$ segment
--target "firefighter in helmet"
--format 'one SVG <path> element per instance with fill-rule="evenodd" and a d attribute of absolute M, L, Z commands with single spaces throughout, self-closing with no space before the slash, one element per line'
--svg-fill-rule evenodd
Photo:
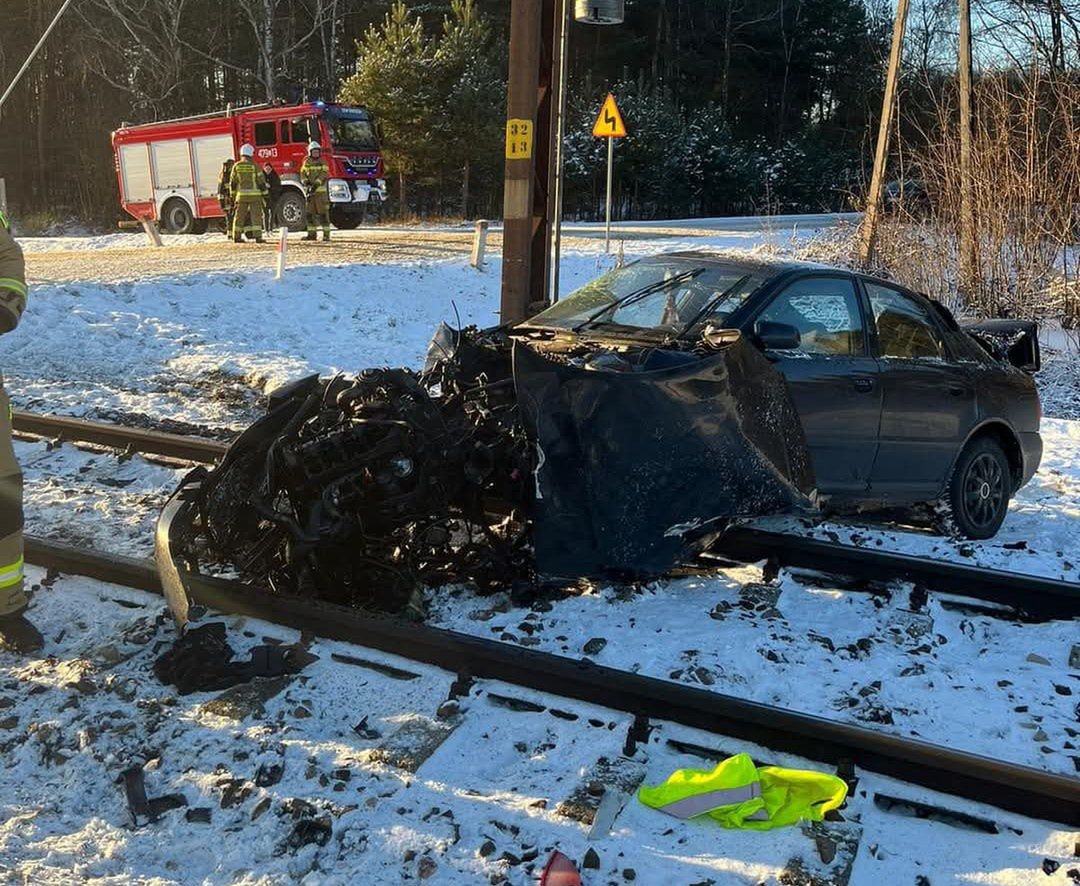
<path fill-rule="evenodd" d="M 311 141 L 308 146 L 308 154 L 301 167 L 300 179 L 307 195 L 306 213 L 307 217 L 307 233 L 305 239 L 311 241 L 316 240 L 316 227 L 321 224 L 324 242 L 330 240 L 329 202 L 328 189 L 329 168 L 321 156 L 321 147 L 317 141 Z"/>
<path fill-rule="evenodd" d="M 244 144 L 240 149 L 240 158 L 234 165 L 230 174 L 229 186 L 233 198 L 234 214 L 232 229 L 233 242 L 241 242 L 242 236 L 246 235 L 259 243 L 264 243 L 263 234 L 263 219 L 266 184 L 264 173 L 253 163 L 254 147 L 250 144 Z"/>
<path fill-rule="evenodd" d="M 16 461 L 11 439 L 12 431 L 10 403 L 0 380 L 0 644 L 22 652 L 31 652 L 41 648 L 43 641 L 41 635 L 23 615 L 27 605 L 23 587 L 23 548 L 22 475 Z M 26 306 L 27 294 L 22 251 L 12 237 L 7 217 L 0 211 L 0 334 L 15 329 Z"/>
<path fill-rule="evenodd" d="M 225 216 L 225 232 L 227 237 L 232 236 L 232 225 L 234 209 L 232 195 L 230 189 L 230 181 L 231 171 L 235 161 L 231 157 L 224 160 L 219 176 L 217 193 L 220 206 Z"/>

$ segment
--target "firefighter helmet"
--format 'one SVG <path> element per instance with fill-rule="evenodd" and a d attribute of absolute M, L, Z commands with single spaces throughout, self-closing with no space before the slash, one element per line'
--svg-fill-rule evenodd
<path fill-rule="evenodd" d="M 240 152 L 241 156 L 250 158 L 254 156 L 254 147 L 250 143 L 246 143 L 240 147 Z"/>
<path fill-rule="evenodd" d="M 313 140 L 308 143 L 308 152 L 309 154 L 315 151 L 321 151 L 321 146 L 319 142 Z"/>

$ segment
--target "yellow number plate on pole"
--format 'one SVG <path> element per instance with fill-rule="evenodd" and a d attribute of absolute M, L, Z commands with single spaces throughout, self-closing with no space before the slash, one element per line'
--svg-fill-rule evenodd
<path fill-rule="evenodd" d="M 513 119 L 507 119 L 506 128 L 505 153 L 506 159 L 512 160 L 531 159 L 533 152 L 533 126 L 532 121 L 525 119 Z"/>

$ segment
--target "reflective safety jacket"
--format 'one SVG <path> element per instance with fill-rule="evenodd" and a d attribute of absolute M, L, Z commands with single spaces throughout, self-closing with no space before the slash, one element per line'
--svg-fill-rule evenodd
<path fill-rule="evenodd" d="M 17 325 L 27 304 L 27 286 L 25 280 L 25 266 L 22 251 L 11 235 L 10 224 L 5 215 L 0 211 L 0 333 L 12 331 Z"/>
<path fill-rule="evenodd" d="M 678 818 L 688 819 L 706 815 L 726 828 L 768 830 L 797 823 L 801 820 L 821 821 L 826 813 L 839 807 L 847 796 L 847 784 L 836 776 L 810 771 L 767 766 L 757 768 L 748 754 L 739 754 L 721 762 L 712 770 L 679 769 L 661 785 L 640 787 L 637 798 L 644 804 Z"/>
<path fill-rule="evenodd" d="M 327 192 L 327 183 L 329 175 L 328 164 L 321 158 L 317 160 L 308 155 L 303 162 L 300 171 L 300 180 L 306 191 L 310 195 Z"/>
<path fill-rule="evenodd" d="M 233 166 L 229 181 L 230 192 L 235 200 L 246 198 L 262 197 L 266 189 L 266 184 L 264 172 L 250 160 L 242 157 Z"/>

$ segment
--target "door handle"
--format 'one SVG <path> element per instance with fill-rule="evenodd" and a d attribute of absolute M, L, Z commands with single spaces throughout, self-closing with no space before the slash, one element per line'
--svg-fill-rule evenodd
<path fill-rule="evenodd" d="M 851 380 L 856 391 L 861 392 L 869 392 L 873 390 L 874 385 L 873 378 L 858 376 Z"/>

